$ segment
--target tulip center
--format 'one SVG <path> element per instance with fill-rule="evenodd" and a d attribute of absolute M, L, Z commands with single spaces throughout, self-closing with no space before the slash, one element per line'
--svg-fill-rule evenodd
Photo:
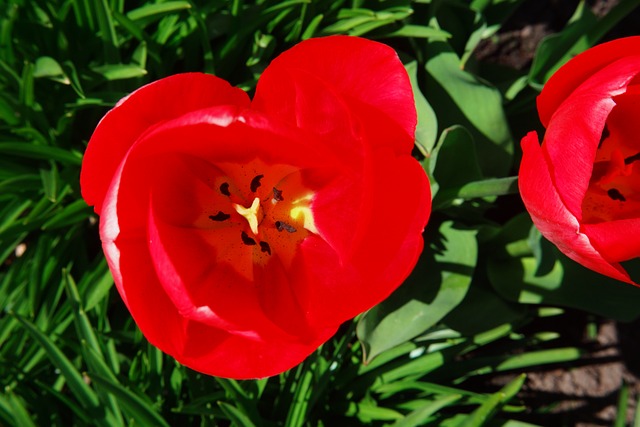
<path fill-rule="evenodd" d="M 312 206 L 314 193 L 305 182 L 305 172 L 289 165 L 269 165 L 257 159 L 247 164 L 221 164 L 217 166 L 218 173 L 210 179 L 206 191 L 199 196 L 202 200 L 206 200 L 204 215 L 199 217 L 197 226 L 208 230 L 208 239 L 218 250 L 218 257 L 227 261 L 234 265 L 235 269 L 246 277 L 251 278 L 254 266 L 264 266 L 275 258 L 284 266 L 291 265 L 299 244 L 310 235 L 318 233 L 315 224 Z"/>
<path fill-rule="evenodd" d="M 246 208 L 241 205 L 233 203 L 232 205 L 238 214 L 239 214 L 246 219 L 248 223 L 253 234 L 256 235 L 258 234 L 258 213 L 260 206 L 260 198 L 256 197 L 249 208 Z"/>
<path fill-rule="evenodd" d="M 583 222 L 588 223 L 595 223 L 640 217 L 640 147 L 635 145 L 635 136 L 631 138 L 615 126 L 616 122 L 616 106 L 610 117 L 613 121 L 605 126 L 597 152 L 588 189 L 582 204 L 583 214 Z"/>

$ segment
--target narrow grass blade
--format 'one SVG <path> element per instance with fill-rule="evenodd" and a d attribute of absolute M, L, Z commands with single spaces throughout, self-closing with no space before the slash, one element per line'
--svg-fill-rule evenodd
<path fill-rule="evenodd" d="M 97 386 L 114 395 L 127 414 L 136 420 L 136 424 L 144 426 L 169 427 L 169 424 L 160 416 L 151 403 L 146 402 L 141 398 L 129 390 L 119 384 L 102 377 L 95 373 L 90 373 L 91 380 L 95 382 Z"/>
<path fill-rule="evenodd" d="M 27 332 L 37 341 L 47 354 L 51 361 L 61 373 L 74 395 L 82 404 L 86 408 L 99 413 L 99 401 L 95 393 L 85 382 L 82 376 L 76 368 L 63 353 L 49 338 L 49 337 L 36 328 L 33 324 L 18 314 L 14 313 L 15 318 L 22 324 Z"/>

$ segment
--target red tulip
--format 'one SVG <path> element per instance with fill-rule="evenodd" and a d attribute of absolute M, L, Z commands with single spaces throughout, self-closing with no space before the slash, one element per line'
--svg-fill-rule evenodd
<path fill-rule="evenodd" d="M 525 205 L 539 231 L 569 257 L 590 269 L 619 280 L 635 284 L 620 263 L 640 256 L 640 144 L 638 137 L 640 130 L 640 51 L 640 37 L 631 37 L 599 45 L 575 57 L 553 75 L 544 88 L 537 101 L 539 114 L 546 131 L 542 147 L 535 132 L 530 132 L 522 141 L 523 156 L 519 177 L 519 187 Z"/>
<path fill-rule="evenodd" d="M 385 45 L 353 37 L 331 37 L 305 41 L 275 59 L 262 75 L 253 101 L 241 90 L 216 77 L 197 73 L 174 75 L 143 87 L 119 102 L 100 122 L 87 147 L 81 175 L 82 195 L 99 215 L 102 245 L 118 291 L 147 340 L 188 367 L 212 375 L 235 378 L 253 378 L 273 375 L 295 366 L 335 333 L 340 324 L 383 300 L 409 275 L 423 247 L 422 233 L 430 212 L 429 183 L 420 165 L 411 157 L 416 119 L 412 90 L 406 73 L 395 52 Z"/>

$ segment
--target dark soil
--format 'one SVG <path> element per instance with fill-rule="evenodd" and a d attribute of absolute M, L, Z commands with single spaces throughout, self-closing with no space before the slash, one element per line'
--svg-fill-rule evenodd
<path fill-rule="evenodd" d="M 585 355 L 578 365 L 545 367 L 527 373 L 527 380 L 519 397 L 532 411 L 516 418 L 544 426 L 575 426 L 580 427 L 611 426 L 615 420 L 621 386 L 625 383 L 629 385 L 629 408 L 626 421 L 631 422 L 640 392 L 640 320 L 626 325 L 603 319 L 594 319 L 590 315 L 575 311 L 570 311 L 559 318 L 539 319 L 528 332 L 552 330 L 561 332 L 562 346 L 574 346 L 585 349 Z M 515 12 L 495 37 L 482 43 L 475 52 L 478 60 L 497 64 L 521 70 L 530 66 L 537 46 L 543 37 L 561 30 L 573 13 L 579 0 L 526 0 Z M 640 34 L 640 9 L 636 9 L 613 29 L 602 41 Z M 597 16 L 605 16 L 620 0 L 594 0 L 586 2 Z M 514 376 L 500 376 L 488 379 L 493 388 L 507 383 Z M 547 329 L 549 320 L 554 322 L 552 329 Z"/>
<path fill-rule="evenodd" d="M 561 31 L 579 4 L 579 0 L 526 0 L 515 12 L 493 39 L 482 42 L 475 51 L 477 59 L 507 66 L 520 70 L 529 66 L 534 56 L 537 46 L 544 36 Z M 640 9 L 636 9 L 604 37 L 602 41 L 608 41 L 616 38 L 640 34 Z M 622 0 L 592 0 L 587 2 L 596 16 L 602 17 Z"/>

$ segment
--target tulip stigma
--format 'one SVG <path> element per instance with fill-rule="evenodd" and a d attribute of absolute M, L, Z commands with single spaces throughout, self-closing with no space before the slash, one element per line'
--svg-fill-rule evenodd
<path fill-rule="evenodd" d="M 236 211 L 248 221 L 251 230 L 254 235 L 258 235 L 258 219 L 257 217 L 260 206 L 260 198 L 256 197 L 249 208 L 246 208 L 241 205 L 233 203 L 232 204 Z"/>

